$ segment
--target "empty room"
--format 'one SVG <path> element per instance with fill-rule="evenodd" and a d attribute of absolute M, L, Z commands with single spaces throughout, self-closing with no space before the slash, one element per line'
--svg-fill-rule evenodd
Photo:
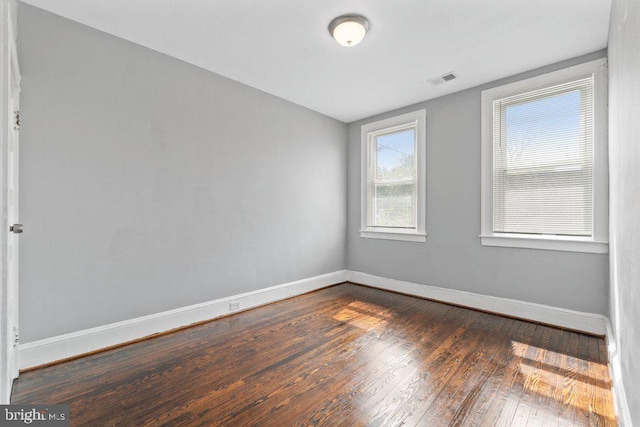
<path fill-rule="evenodd" d="M 0 425 L 179 426 L 631 426 L 640 424 L 640 0 L 325 0 L 21 0 L 0 0 L 0 186 Z"/>

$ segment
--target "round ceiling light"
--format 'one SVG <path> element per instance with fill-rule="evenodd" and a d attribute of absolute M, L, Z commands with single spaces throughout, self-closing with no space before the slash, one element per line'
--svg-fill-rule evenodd
<path fill-rule="evenodd" d="M 369 26 L 367 19 L 359 15 L 343 15 L 333 19 L 329 25 L 329 32 L 336 41 L 343 46 L 350 47 L 354 46 L 361 42 L 368 30 Z"/>

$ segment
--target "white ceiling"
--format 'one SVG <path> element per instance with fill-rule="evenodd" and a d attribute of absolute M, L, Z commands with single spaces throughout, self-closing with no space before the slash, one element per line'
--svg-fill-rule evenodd
<path fill-rule="evenodd" d="M 204 68 L 345 122 L 350 122 L 379 113 L 454 92 L 559 61 L 606 48 L 611 0 L 90 0 L 22 0 L 30 4 Z M 360 45 L 350 48 L 341 47 L 329 35 L 327 27 L 332 18 L 345 13 L 359 13 L 370 20 L 370 32 Z M 433 88 L 426 80 L 455 70 L 459 79 Z"/>

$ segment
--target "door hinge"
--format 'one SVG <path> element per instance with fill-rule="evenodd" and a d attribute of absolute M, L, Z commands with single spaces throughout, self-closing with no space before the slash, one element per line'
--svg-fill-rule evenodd
<path fill-rule="evenodd" d="M 19 343 L 19 335 L 18 328 L 14 326 L 13 330 L 14 332 L 14 342 L 13 346 L 16 347 Z"/>
<path fill-rule="evenodd" d="M 18 131 L 20 130 L 20 112 L 19 110 L 15 110 L 14 113 L 15 117 L 14 128 L 17 132 Z"/>

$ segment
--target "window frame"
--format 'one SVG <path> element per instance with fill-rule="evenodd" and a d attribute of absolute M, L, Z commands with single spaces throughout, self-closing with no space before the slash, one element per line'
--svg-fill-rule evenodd
<path fill-rule="evenodd" d="M 608 141 L 607 110 L 608 106 L 607 91 L 607 58 L 599 59 L 538 76 L 485 90 L 481 94 L 481 232 L 480 236 L 482 246 L 493 246 L 595 253 L 608 253 Z M 494 101 L 586 78 L 593 76 L 594 117 L 593 128 L 593 232 L 591 237 L 579 237 L 541 234 L 537 235 L 516 233 L 494 233 L 493 228 L 493 125 Z"/>
<path fill-rule="evenodd" d="M 361 125 L 361 220 L 360 237 L 368 238 L 417 242 L 425 242 L 427 237 L 426 230 L 426 109 L 416 111 Z M 368 221 L 371 214 L 369 196 L 371 147 L 375 136 L 389 132 L 405 130 L 409 128 L 411 124 L 415 124 L 415 193 L 414 213 L 415 217 L 415 228 L 375 227 L 370 227 Z"/>

